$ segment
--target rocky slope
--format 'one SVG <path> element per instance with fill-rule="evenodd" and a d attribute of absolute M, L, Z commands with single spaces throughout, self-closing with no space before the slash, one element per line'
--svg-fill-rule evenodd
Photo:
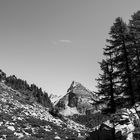
<path fill-rule="evenodd" d="M 98 105 L 96 104 L 99 99 L 95 94 L 87 89 L 81 84 L 77 82 L 73 81 L 72 84 L 71 84 L 69 89 L 67 90 L 67 94 L 61 98 L 57 104 L 55 105 L 58 109 L 60 114 L 64 115 L 65 116 L 70 116 L 76 114 L 82 114 L 80 115 L 84 114 L 85 115 L 87 113 L 91 113 L 91 112 L 93 113 L 98 111 L 106 104 L 100 104 Z"/>
<path fill-rule="evenodd" d="M 15 90 L 14 90 L 6 85 L 4 83 L 0 82 L 0 140 L 19 140 L 17 139 L 26 140 L 51 140 L 58 139 L 65 140 L 69 138 L 74 137 L 77 139 L 81 140 L 85 138 L 86 134 L 86 133 L 89 129 L 84 126 L 74 122 L 71 120 L 67 118 L 56 118 L 51 115 L 48 111 L 49 109 L 36 102 L 32 102 L 25 100 L 23 94 Z"/>

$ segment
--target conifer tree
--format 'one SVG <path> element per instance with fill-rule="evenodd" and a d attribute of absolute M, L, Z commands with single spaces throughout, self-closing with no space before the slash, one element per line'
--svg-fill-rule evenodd
<path fill-rule="evenodd" d="M 6 75 L 0 68 L 0 82 L 4 80 L 5 82 L 6 76 Z"/>
<path fill-rule="evenodd" d="M 100 64 L 101 69 L 103 72 L 104 73 L 99 75 L 100 78 L 97 79 L 98 83 L 98 86 L 97 86 L 99 90 L 98 93 L 103 94 L 107 97 L 108 95 L 111 105 L 111 109 L 115 108 L 115 98 L 113 98 L 118 96 L 116 95 L 128 95 L 131 102 L 131 105 L 133 105 L 135 101 L 134 97 L 133 86 L 132 81 L 133 83 L 132 74 L 132 65 L 133 65 L 130 53 L 131 49 L 130 44 L 130 36 L 128 27 L 119 16 L 115 21 L 113 25 L 110 30 L 109 35 L 110 35 L 110 39 L 107 39 L 107 41 L 108 45 L 104 48 L 104 52 L 105 60 L 103 60 Z"/>
<path fill-rule="evenodd" d="M 130 55 L 130 43 L 129 32 L 128 27 L 120 17 L 117 18 L 116 18 L 115 22 L 111 28 L 110 33 L 110 39 L 107 40 L 108 44 L 109 42 L 111 46 L 110 49 L 113 53 L 115 66 L 117 71 L 118 71 L 118 75 L 120 75 L 119 79 L 121 82 L 120 81 L 120 86 L 122 90 L 121 92 L 125 94 L 124 95 L 130 95 L 131 105 L 133 105 L 135 101 L 134 100 L 134 95 L 132 81 L 132 72 L 131 74 L 132 68 L 132 63 Z"/>
<path fill-rule="evenodd" d="M 129 22 L 129 27 L 130 31 L 129 31 L 131 43 L 131 57 L 133 60 L 133 66 L 132 64 L 133 70 L 133 83 L 134 83 L 133 85 L 135 94 L 139 101 L 140 99 L 140 94 L 139 96 L 140 88 L 140 11 L 138 11 L 131 16 L 131 20 Z"/>
<path fill-rule="evenodd" d="M 100 62 L 100 67 L 102 71 L 102 74 L 99 75 L 101 76 L 97 79 L 96 79 L 98 82 L 98 93 L 104 95 L 107 100 L 109 100 L 109 102 L 108 107 L 109 107 L 111 112 L 114 113 L 116 109 L 116 106 L 114 96 L 115 91 L 114 88 L 115 82 L 114 84 L 113 74 L 114 74 L 112 62 L 111 58 L 107 60 L 102 60 L 101 64 Z"/>

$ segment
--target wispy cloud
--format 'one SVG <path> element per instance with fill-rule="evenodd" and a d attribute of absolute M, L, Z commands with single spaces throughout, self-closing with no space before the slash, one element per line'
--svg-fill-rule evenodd
<path fill-rule="evenodd" d="M 51 44 L 54 46 L 63 46 L 63 45 L 67 46 L 69 44 L 73 42 L 70 40 L 66 40 L 62 39 L 64 40 L 51 40 Z"/>
<path fill-rule="evenodd" d="M 71 43 L 73 41 L 69 40 L 59 40 L 59 42 L 64 43 Z"/>

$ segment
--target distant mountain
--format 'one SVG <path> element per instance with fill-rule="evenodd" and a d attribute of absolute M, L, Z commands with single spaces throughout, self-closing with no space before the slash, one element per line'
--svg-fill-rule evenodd
<path fill-rule="evenodd" d="M 85 114 L 90 112 L 94 112 L 93 113 L 98 111 L 105 105 L 101 104 L 99 105 L 95 104 L 99 101 L 99 99 L 96 94 L 95 94 L 86 88 L 80 83 L 73 81 L 67 91 L 66 95 L 61 98 L 55 106 L 57 107 L 55 108 L 58 108 L 60 114 L 64 115 L 65 116 L 71 116 L 75 114 Z"/>
<path fill-rule="evenodd" d="M 62 95 L 59 95 L 51 94 L 50 93 L 49 98 L 53 105 L 57 104 L 57 103 L 60 99 L 61 97 L 62 99 Z"/>

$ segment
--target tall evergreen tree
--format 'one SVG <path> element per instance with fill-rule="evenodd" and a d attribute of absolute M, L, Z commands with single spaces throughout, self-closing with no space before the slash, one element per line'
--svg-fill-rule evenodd
<path fill-rule="evenodd" d="M 131 45 L 131 58 L 133 58 L 133 83 L 134 83 L 133 85 L 135 94 L 139 101 L 140 99 L 140 94 L 139 96 L 140 88 L 140 11 L 138 11 L 131 16 L 132 17 L 130 21 L 129 22 L 130 35 Z"/>
<path fill-rule="evenodd" d="M 100 64 L 101 69 L 103 72 L 103 74 L 100 74 L 99 78 L 97 79 L 98 83 L 98 86 L 97 86 L 99 90 L 98 92 L 105 95 L 106 96 L 111 97 L 107 99 L 110 99 L 111 107 L 112 109 L 115 108 L 115 101 L 114 97 L 117 97 L 117 95 L 125 95 L 129 96 L 130 101 L 132 106 L 135 102 L 132 81 L 133 83 L 132 74 L 132 61 L 130 53 L 130 38 L 128 26 L 126 25 L 120 17 L 119 17 L 117 18 L 116 18 L 115 22 L 111 28 L 109 33 L 110 37 L 110 39 L 107 39 L 107 41 L 108 45 L 104 48 L 104 52 L 105 60 L 103 60 Z"/>
<path fill-rule="evenodd" d="M 111 58 L 107 60 L 102 60 L 101 64 L 100 62 L 100 67 L 102 71 L 102 74 L 99 75 L 101 76 L 97 79 L 96 79 L 98 82 L 98 93 L 104 95 L 107 100 L 109 100 L 109 102 L 108 106 L 111 110 L 110 111 L 114 113 L 116 109 L 116 106 L 114 98 L 114 91 L 115 93 L 114 86 L 115 86 L 113 72 L 114 72 L 113 70 L 113 66 Z"/>
<path fill-rule="evenodd" d="M 121 80 L 120 86 L 122 90 L 121 93 L 122 91 L 125 95 L 129 95 L 131 100 L 131 104 L 133 105 L 135 101 L 134 100 L 134 95 L 132 81 L 132 75 L 131 71 L 132 71 L 131 67 L 132 63 L 130 55 L 129 56 L 130 50 L 130 43 L 129 32 L 128 27 L 120 17 L 116 18 L 115 22 L 111 28 L 110 33 L 110 39 L 107 40 L 108 43 L 110 43 L 111 47 L 107 48 L 109 49 L 113 52 L 114 60 L 115 65 L 117 70 L 120 75 L 119 79 Z"/>

